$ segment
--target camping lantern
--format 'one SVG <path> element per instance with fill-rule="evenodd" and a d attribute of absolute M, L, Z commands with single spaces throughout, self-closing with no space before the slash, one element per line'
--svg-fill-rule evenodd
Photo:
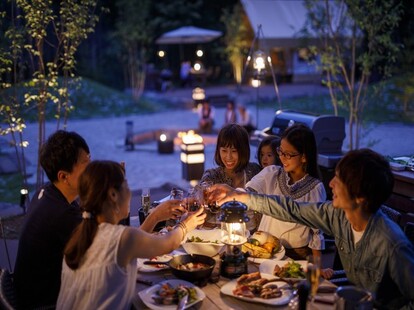
<path fill-rule="evenodd" d="M 246 224 L 249 220 L 247 213 L 247 206 L 240 202 L 233 200 L 233 201 L 222 204 L 219 220 L 221 223 L 221 229 L 222 235 L 221 240 L 226 246 L 226 251 L 222 254 L 221 259 L 222 260 L 220 270 L 221 275 L 228 278 L 236 278 L 247 273 L 247 256 L 242 251 L 241 247 L 247 240 L 247 231 Z"/>
<path fill-rule="evenodd" d="M 204 164 L 205 160 L 203 140 L 201 136 L 194 133 L 194 131 L 189 131 L 188 133 L 181 135 L 182 140 L 180 157 L 182 164 L 182 173 L 183 179 L 186 179 L 188 181 L 196 180 L 200 180 L 204 172 Z"/>
<path fill-rule="evenodd" d="M 255 71 L 254 74 L 254 79 L 256 80 L 260 80 L 264 78 L 266 71 L 265 72 L 266 62 L 266 57 L 265 53 L 260 50 L 258 50 L 254 53 L 253 58 L 253 67 Z"/>

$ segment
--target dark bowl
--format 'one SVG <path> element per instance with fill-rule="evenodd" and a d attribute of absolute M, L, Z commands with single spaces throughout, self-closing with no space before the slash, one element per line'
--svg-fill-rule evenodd
<path fill-rule="evenodd" d="M 176 256 L 170 260 L 169 265 L 171 269 L 173 274 L 178 278 L 191 282 L 203 281 L 209 278 L 215 266 L 216 262 L 213 258 L 203 255 L 191 254 L 186 255 L 182 255 Z M 183 270 L 176 268 L 180 265 L 190 263 L 190 262 L 195 263 L 201 263 L 205 264 L 209 266 L 209 268 L 199 270 L 191 271 Z"/>

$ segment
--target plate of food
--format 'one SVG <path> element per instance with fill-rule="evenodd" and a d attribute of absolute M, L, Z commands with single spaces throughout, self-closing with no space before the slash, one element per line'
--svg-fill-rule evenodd
<path fill-rule="evenodd" d="M 261 263 L 266 260 L 272 259 L 273 260 L 281 260 L 285 255 L 285 250 L 283 246 L 278 238 L 266 232 L 262 231 L 257 231 L 247 240 L 249 241 L 242 245 L 242 251 L 249 254 L 249 260 L 255 263 Z"/>
<path fill-rule="evenodd" d="M 150 259 L 143 259 L 139 258 L 137 259 L 138 263 L 138 271 L 143 272 L 153 272 L 162 270 L 170 268 L 169 267 L 169 266 L 165 264 L 149 265 L 145 265 L 144 262 L 149 260 L 151 261 L 158 262 L 156 261 L 162 262 L 166 262 L 170 261 L 173 257 L 173 255 L 167 254 L 168 255 L 163 255 L 154 257 Z"/>
<path fill-rule="evenodd" d="M 261 263 L 258 270 L 262 273 L 270 274 L 270 275 L 285 279 L 297 280 L 301 280 L 306 278 L 306 272 L 307 262 L 304 260 L 300 260 L 296 261 L 292 260 L 279 261 L 275 260 L 268 260 Z"/>
<path fill-rule="evenodd" d="M 273 275 L 256 272 L 255 273 L 245 274 L 225 284 L 221 289 L 221 293 L 239 299 L 250 302 L 265 304 L 275 306 L 286 305 L 292 297 L 292 287 L 284 281 L 277 281 Z"/>
<path fill-rule="evenodd" d="M 154 272 L 170 268 L 167 264 L 163 264 L 149 265 L 143 263 L 148 260 L 156 262 L 158 261 L 161 262 L 167 262 L 171 260 L 174 256 L 179 255 L 185 254 L 184 252 L 175 250 L 169 254 L 162 255 L 154 257 L 150 259 L 144 258 L 146 259 L 139 258 L 137 259 L 137 263 L 138 271 L 143 272 Z"/>
<path fill-rule="evenodd" d="M 206 297 L 205 293 L 198 287 L 187 281 L 176 279 L 169 279 L 137 293 L 145 305 L 151 309 L 156 310 L 173 310 L 177 309 L 178 302 L 184 295 L 188 295 L 188 300 L 185 308 L 188 308 L 201 301 Z"/>

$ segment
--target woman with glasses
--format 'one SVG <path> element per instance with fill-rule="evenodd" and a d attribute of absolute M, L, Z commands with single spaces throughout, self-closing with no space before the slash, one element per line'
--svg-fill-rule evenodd
<path fill-rule="evenodd" d="M 284 131 L 281 137 L 280 146 L 275 149 L 282 164 L 282 167 L 273 165 L 266 167 L 258 174 L 247 183 L 245 188 L 249 191 L 271 195 L 282 195 L 290 197 L 299 202 L 321 202 L 326 200 L 326 192 L 323 184 L 319 178 L 319 173 L 317 163 L 317 150 L 315 137 L 311 129 L 304 125 L 300 124 L 295 124 Z M 303 225 L 279 220 L 265 214 L 261 221 L 258 229 L 269 233 L 279 238 L 286 250 L 286 255 L 293 259 L 305 259 L 309 254 L 321 255 L 320 251 L 324 249 L 324 240 L 322 232 Z M 329 277 L 332 275 L 330 270 L 325 270 L 325 276 Z"/>

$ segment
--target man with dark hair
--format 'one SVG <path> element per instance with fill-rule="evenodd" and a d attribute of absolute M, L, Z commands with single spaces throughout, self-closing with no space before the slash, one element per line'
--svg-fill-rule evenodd
<path fill-rule="evenodd" d="M 212 188 L 208 199 L 221 203 L 235 199 L 246 204 L 250 209 L 282 220 L 300 223 L 314 228 L 318 228 L 330 235 L 334 236 L 341 260 L 348 279 L 355 285 L 370 290 L 375 296 L 375 307 L 382 309 L 414 309 L 414 247 L 404 234 L 400 227 L 390 219 L 380 210 L 380 206 L 386 201 L 392 192 L 394 180 L 389 164 L 382 156 L 369 149 L 362 149 L 348 152 L 337 165 L 335 175 L 330 184 L 333 194 L 333 202 L 317 203 L 298 203 L 286 197 L 262 195 L 238 191 L 226 185 L 216 185 Z"/>
<path fill-rule="evenodd" d="M 50 136 L 41 148 L 39 153 L 40 163 L 50 182 L 35 193 L 30 204 L 28 214 L 20 237 L 14 275 L 19 308 L 26 309 L 45 307 L 54 307 L 59 293 L 63 254 L 63 250 L 74 229 L 81 221 L 81 212 L 76 199 L 78 195 L 78 178 L 90 161 L 89 147 L 83 138 L 76 133 L 59 130 Z"/>

